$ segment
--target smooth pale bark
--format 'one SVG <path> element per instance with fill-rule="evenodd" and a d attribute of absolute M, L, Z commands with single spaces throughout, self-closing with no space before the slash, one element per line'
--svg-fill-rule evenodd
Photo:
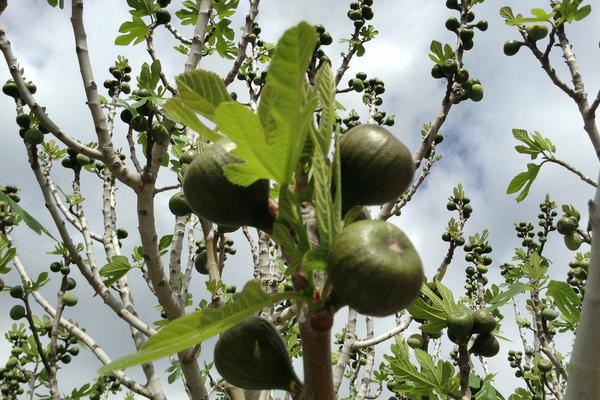
<path fill-rule="evenodd" d="M 591 247 L 591 257 L 580 322 L 569 366 L 569 378 L 566 395 L 567 400 L 588 400 L 597 399 L 600 392 L 600 319 L 599 313 L 600 309 L 600 234 L 596 234 L 600 231 L 600 190 L 596 190 L 594 202 L 590 202 L 590 219 L 593 233 Z"/>

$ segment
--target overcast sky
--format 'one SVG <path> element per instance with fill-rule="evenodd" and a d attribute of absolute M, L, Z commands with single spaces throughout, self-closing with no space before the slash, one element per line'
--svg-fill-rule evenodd
<path fill-rule="evenodd" d="M 476 33 L 474 49 L 466 54 L 464 62 L 472 77 L 481 79 L 486 95 L 481 103 L 466 102 L 454 107 L 442 129 L 445 139 L 437 149 L 442 158 L 396 223 L 407 232 L 422 256 L 428 277 L 432 276 L 447 250 L 440 237 L 451 215 L 444 207 L 453 186 L 461 182 L 475 209 L 465 229 L 467 236 L 489 228 L 494 260 L 490 273 L 491 281 L 499 277 L 498 265 L 511 260 L 514 247 L 519 245 L 512 224 L 525 219 L 536 224 L 537 206 L 548 192 L 558 204 L 572 203 L 587 218 L 586 201 L 593 196 L 593 189 L 571 174 L 550 164 L 543 168 L 526 201 L 518 204 L 505 193 L 508 182 L 531 161 L 515 152 L 511 128 L 538 130 L 557 144 L 557 155 L 595 179 L 599 169 L 583 128 L 581 119 L 573 102 L 552 84 L 526 49 L 510 59 L 502 54 L 502 44 L 509 39 L 519 39 L 516 30 L 505 25 L 497 10 L 506 4 L 521 12 L 546 3 L 542 1 L 488 1 L 474 9 L 478 19 L 488 19 L 490 28 L 486 33 Z M 415 151 L 418 145 L 420 127 L 435 117 L 443 95 L 444 85 L 430 77 L 431 62 L 427 55 L 431 40 L 454 43 L 453 35 L 443 27 L 451 13 L 441 0 L 376 0 L 373 21 L 381 35 L 366 45 L 366 56 L 355 59 L 343 82 L 361 70 L 386 82 L 383 110 L 396 115 L 393 133 Z M 41 0 L 11 0 L 0 21 L 27 76 L 39 87 L 36 97 L 62 129 L 83 142 L 94 141 L 95 133 L 85 100 L 76 59 L 68 10 L 53 9 Z M 258 19 L 264 39 L 275 42 L 285 29 L 302 20 L 325 25 L 335 41 L 327 50 L 335 69 L 340 63 L 339 52 L 346 47 L 338 41 L 349 36 L 353 26 L 345 16 L 349 1 L 262 0 Z M 108 68 L 120 53 L 128 57 L 135 71 L 148 59 L 144 46 L 118 47 L 113 45 L 120 24 L 128 18 L 128 8 L 124 0 L 86 1 L 85 17 L 89 49 L 97 83 L 109 78 Z M 22 188 L 22 206 L 48 227 L 53 227 L 28 164 L 14 118 L 14 102 L 5 96 L 0 96 L 0 184 L 16 183 Z M 91 290 L 82 286 L 76 289 L 81 299 L 79 308 L 67 310 L 67 317 L 77 319 L 113 358 L 132 351 L 129 332 L 97 298 L 91 298 Z M 600 76 L 597 72 L 600 14 L 594 11 L 585 21 L 567 28 L 589 92 L 596 93 L 600 85 Z M 54 244 L 31 234 L 24 225 L 15 231 L 20 255 L 33 276 L 44 270 L 52 260 L 45 254 Z M 93 378 L 99 365 L 94 357 L 85 352 L 60 374 L 61 390 L 66 391 Z M 182 71 L 185 57 L 171 49 L 175 44 L 166 31 L 157 33 L 156 44 L 164 69 L 171 78 Z M 251 276 L 249 255 L 242 237 L 234 236 L 241 251 L 231 259 L 222 279 L 240 285 Z M 565 249 L 559 236 L 554 234 L 545 250 L 554 262 L 550 273 L 558 278 L 566 277 L 567 262 L 575 255 Z M 125 255 L 135 243 L 135 226 L 132 198 L 123 187 L 119 192 L 119 223 L 132 233 L 124 247 Z M 506 363 L 506 351 L 519 345 L 503 342 L 501 353 L 490 361 L 492 371 L 498 372 L 499 386 L 506 389 L 522 384 L 516 381 Z M 149 322 L 160 318 L 138 276 L 130 277 L 140 315 Z M 93 227 L 99 232 L 99 185 L 90 179 L 83 183 L 87 199 L 86 208 Z M 446 282 L 459 295 L 463 293 L 465 263 L 462 252 L 457 253 Z M 173 219 L 165 208 L 168 195 L 157 197 L 159 234 L 171 234 Z M 365 115 L 358 93 L 347 93 L 337 98 L 349 109 L 354 107 Z M 230 65 L 209 57 L 202 60 L 201 67 L 225 74 Z M 232 22 L 238 38 L 248 1 L 240 1 L 241 12 Z M 68 177 L 58 165 L 54 179 L 68 191 Z M 170 386 L 164 381 L 169 398 L 176 398 L 183 390 L 179 383 Z M 197 300 L 205 294 L 203 282 L 197 278 L 192 283 Z M 514 325 L 504 322 L 502 335 L 515 339 Z M 378 334 L 393 326 L 393 321 L 377 320 Z M 568 81 L 562 59 L 553 57 L 558 72 Z M 0 330 L 6 331 L 11 322 L 5 314 L 0 315 Z M 0 360 L 6 360 L 10 349 L 0 341 Z M 12 286 L 18 280 L 15 270 L 3 278 Z M 6 312 L 15 302 L 7 295 L 2 300 Z M 161 183 L 175 183 L 173 176 L 163 172 Z M 9 78 L 8 69 L 0 66 L 0 82 Z M 336 326 L 341 326 L 346 315 L 345 309 L 336 317 Z M 389 347 L 388 343 L 378 346 L 378 359 Z M 43 292 L 53 299 L 54 282 Z M 182 28 L 184 36 L 191 36 L 190 27 Z M 141 376 L 135 369 L 127 372 L 132 376 Z M 114 135 L 125 137 L 122 129 Z M 177 1 L 169 9 L 175 12 Z M 570 342 L 564 340 L 566 352 Z"/>

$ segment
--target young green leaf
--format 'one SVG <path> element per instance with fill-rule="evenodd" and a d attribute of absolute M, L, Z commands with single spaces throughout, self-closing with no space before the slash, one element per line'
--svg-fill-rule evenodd
<path fill-rule="evenodd" d="M 302 153 L 313 111 L 317 103 L 316 95 L 307 83 L 306 72 L 309 63 L 317 40 L 317 34 L 314 28 L 303 21 L 295 27 L 286 31 L 276 46 L 268 72 L 266 84 L 263 90 L 258 110 L 258 114 L 266 135 L 266 143 L 282 150 L 285 161 L 285 179 L 279 183 L 286 183 L 290 180 Z"/>
<path fill-rule="evenodd" d="M 572 324 L 579 322 L 580 316 L 579 306 L 581 305 L 581 301 L 568 283 L 559 281 L 551 280 L 548 286 L 547 295 L 552 298 L 566 321 Z"/>
<path fill-rule="evenodd" d="M 529 192 L 530 188 L 532 184 L 536 178 L 540 168 L 543 163 L 539 165 L 531 163 L 527 164 L 528 170 L 524 172 L 520 173 L 513 178 L 509 184 L 507 190 L 507 194 L 517 193 L 520 189 L 521 191 L 516 199 L 518 203 L 519 202 L 525 199 Z"/>
<path fill-rule="evenodd" d="M 6 202 L 10 206 L 11 210 L 21 218 L 26 224 L 29 228 L 39 235 L 42 233 L 44 233 L 51 238 L 56 241 L 57 241 L 43 225 L 41 224 L 32 216 L 23 209 L 14 201 L 8 196 L 4 193 L 0 191 L 0 200 Z"/>
<path fill-rule="evenodd" d="M 243 186 L 248 186 L 259 179 L 272 179 L 279 183 L 287 183 L 288 175 L 287 143 L 281 140 L 276 140 L 271 144 L 267 143 L 266 136 L 258 116 L 246 106 L 236 102 L 228 102 L 220 105 L 215 114 L 215 122 L 219 130 L 236 144 L 236 148 L 231 151 L 231 155 L 246 162 L 228 164 L 224 169 L 227 177 L 231 182 Z"/>
<path fill-rule="evenodd" d="M 112 257 L 111 262 L 107 264 L 99 270 L 100 276 L 108 278 L 104 282 L 105 286 L 109 287 L 123 277 L 130 271 L 132 267 L 129 262 L 126 256 L 118 255 Z"/>
<path fill-rule="evenodd" d="M 322 150 L 315 132 L 311 130 L 310 134 L 314 145 L 312 161 L 312 176 L 314 184 L 314 199 L 317 224 L 321 245 L 327 248 L 333 239 L 333 224 L 338 221 L 334 221 L 334 215 L 332 208 L 331 183 L 331 167 L 327 165 L 326 157 Z"/>
<path fill-rule="evenodd" d="M 230 328 L 239 322 L 264 308 L 282 300 L 295 298 L 299 297 L 298 293 L 289 292 L 274 294 L 268 294 L 262 291 L 258 281 L 249 281 L 241 293 L 234 295 L 232 301 L 219 308 L 209 308 L 197 311 L 173 321 L 163 328 L 155 335 L 149 338 L 138 352 L 122 357 L 103 367 L 98 371 L 102 376 L 111 372 L 156 360 L 192 347 Z"/>
<path fill-rule="evenodd" d="M 144 41 L 146 36 L 148 32 L 148 27 L 140 17 L 133 17 L 131 21 L 124 22 L 119 28 L 119 32 L 124 34 L 118 36 L 115 40 L 115 44 L 123 46 L 129 45 L 132 41 L 135 46 L 143 41 Z"/>
<path fill-rule="evenodd" d="M 330 144 L 333 136 L 334 114 L 335 90 L 335 82 L 329 63 L 323 63 L 319 69 L 315 77 L 315 83 L 321 106 L 320 122 L 318 134 L 318 141 L 321 147 L 322 153 L 326 156 L 329 152 Z"/>
<path fill-rule="evenodd" d="M 222 138 L 223 136 L 207 127 L 204 123 L 202 123 L 194 112 L 188 108 L 180 98 L 176 97 L 170 99 L 165 103 L 164 108 L 166 110 L 168 118 L 179 122 L 198 133 L 205 138 L 212 141 L 216 141 Z"/>
<path fill-rule="evenodd" d="M 229 102 L 233 101 L 222 80 L 218 75 L 212 72 L 201 70 L 196 70 L 179 75 L 176 79 L 177 88 L 179 96 L 186 107 L 210 120 L 214 120 L 214 115 L 216 110 L 221 103 Z M 166 103 L 167 105 L 174 99 L 170 99 Z"/>

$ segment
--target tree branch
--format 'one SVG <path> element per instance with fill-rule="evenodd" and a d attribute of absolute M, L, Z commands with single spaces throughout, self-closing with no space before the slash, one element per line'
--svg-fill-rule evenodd
<path fill-rule="evenodd" d="M 568 170 L 576 175 L 582 180 L 590 185 L 594 187 L 597 187 L 597 183 L 592 179 L 584 174 L 580 171 L 571 165 L 564 161 L 556 158 L 552 156 L 549 156 L 544 158 L 550 162 L 560 165 L 564 167 Z"/>
<path fill-rule="evenodd" d="M 192 39 L 192 42 L 185 65 L 185 71 L 187 72 L 196 69 L 201 59 L 204 43 L 204 39 L 206 32 L 206 28 L 209 21 L 210 12 L 212 8 L 211 0 L 200 0 L 198 16 L 194 31 L 194 35 Z"/>
<path fill-rule="evenodd" d="M 413 318 L 409 316 L 405 321 L 393 328 L 389 331 L 379 336 L 375 337 L 368 338 L 360 341 L 356 341 L 351 344 L 351 348 L 356 349 L 375 346 L 376 345 L 396 336 L 397 335 L 405 331 L 409 327 L 413 320 Z"/>
<path fill-rule="evenodd" d="M 260 0 L 249 0 L 249 11 L 245 21 L 244 32 L 238 44 L 238 53 L 231 69 L 224 80 L 225 87 L 233 82 L 242 64 L 246 57 L 246 51 L 249 41 L 249 36 L 252 32 L 253 25 L 259 10 L 258 8 Z"/>
<path fill-rule="evenodd" d="M 102 159 L 113 175 L 118 179 L 135 190 L 140 190 L 141 180 L 139 173 L 128 170 L 114 149 L 111 139 L 111 133 L 101 106 L 97 89 L 97 85 L 94 79 L 87 46 L 87 37 L 84 26 L 83 19 L 83 0 L 72 0 L 72 12 L 71 21 L 75 40 L 77 57 L 80 69 L 82 79 L 85 90 L 87 102 L 95 127 L 100 149 L 102 153 Z"/>

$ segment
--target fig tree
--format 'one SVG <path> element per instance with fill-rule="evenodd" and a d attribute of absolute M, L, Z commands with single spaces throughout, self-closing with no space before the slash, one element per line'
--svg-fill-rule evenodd
<path fill-rule="evenodd" d="M 396 313 L 410 305 L 419 294 L 424 278 L 423 268 L 418 254 L 407 236 L 393 224 L 377 220 L 363 220 L 348 225 L 332 242 L 328 259 L 327 272 L 332 285 L 341 301 L 364 315 L 385 316 Z"/>
<path fill-rule="evenodd" d="M 346 132 L 340 141 L 340 154 L 342 193 L 342 199 L 344 210 L 356 205 L 380 205 L 396 199 L 407 189 L 411 182 L 415 171 L 414 163 L 410 152 L 407 147 L 384 128 L 377 125 L 363 124 L 355 127 Z"/>
<path fill-rule="evenodd" d="M 183 182 L 183 191 L 188 202 L 195 213 L 218 224 L 233 226 L 253 226 L 263 230 L 270 231 L 273 223 L 273 217 L 269 208 L 269 180 L 259 180 L 247 187 L 243 187 L 230 182 L 224 172 L 224 167 L 228 164 L 240 162 L 228 153 L 236 147 L 232 142 L 224 141 L 219 141 L 208 146 L 203 152 L 198 155 L 190 165 Z"/>
<path fill-rule="evenodd" d="M 239 323 L 232 328 L 224 332 L 216 343 L 214 351 L 214 361 L 216 369 L 226 381 L 233 385 L 243 389 L 254 390 L 267 390 L 274 389 L 285 390 L 295 394 L 299 392 L 300 382 L 294 371 L 284 342 L 274 326 L 269 322 L 257 316 L 253 316 Z"/>

